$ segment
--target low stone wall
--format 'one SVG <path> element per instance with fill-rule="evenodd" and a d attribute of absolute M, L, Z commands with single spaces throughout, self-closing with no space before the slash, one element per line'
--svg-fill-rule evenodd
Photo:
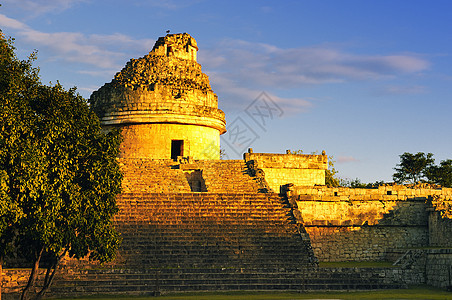
<path fill-rule="evenodd" d="M 244 154 L 245 162 L 254 169 L 262 170 L 265 176 L 265 179 L 269 186 L 274 192 L 279 193 L 281 186 L 286 184 L 291 183 L 297 186 L 304 186 L 325 185 L 325 170 L 327 169 L 328 159 L 326 155 L 285 154 L 257 153 L 250 152 Z"/>
<path fill-rule="evenodd" d="M 427 228 L 391 227 L 381 227 L 377 226 L 365 227 L 352 227 L 330 226 L 323 227 L 319 226 L 305 226 L 306 230 L 310 237 L 312 246 L 316 257 L 321 261 L 391 261 L 399 254 L 398 249 L 427 246 L 428 241 Z"/>
<path fill-rule="evenodd" d="M 29 268 L 9 268 L 2 270 L 2 275 L 0 283 L 2 288 L 2 299 L 8 299 L 5 294 L 11 294 L 13 293 L 17 295 L 20 293 L 27 283 L 30 275 L 31 269 Z M 42 280 L 45 275 L 45 269 L 39 269 L 39 280 L 37 283 L 38 287 L 41 283 L 42 285 Z M 14 299 L 13 297 L 9 299 Z"/>

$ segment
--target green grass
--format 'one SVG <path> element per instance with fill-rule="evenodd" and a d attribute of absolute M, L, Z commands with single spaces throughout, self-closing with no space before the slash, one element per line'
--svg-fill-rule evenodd
<path fill-rule="evenodd" d="M 340 292 L 306 293 L 272 292 L 218 292 L 172 294 L 165 295 L 157 297 L 110 296 L 98 297 L 72 298 L 66 298 L 63 300 L 110 300 L 108 299 L 123 300 L 129 299 L 138 300 L 267 300 L 271 299 L 278 300 L 317 299 L 405 299 L 433 299 L 452 299 L 452 293 L 440 289 L 423 286 L 417 286 L 409 289 L 395 290 L 386 290 L 359 292 Z"/>

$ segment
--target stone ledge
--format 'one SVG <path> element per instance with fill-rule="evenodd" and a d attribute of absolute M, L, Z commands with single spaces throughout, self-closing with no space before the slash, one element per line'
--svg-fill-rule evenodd
<path fill-rule="evenodd" d="M 210 117 L 187 115 L 175 114 L 167 112 L 168 113 L 157 113 L 146 111 L 135 111 L 121 112 L 108 114 L 108 115 L 101 118 L 101 122 L 104 126 L 124 124 L 149 123 L 170 123 L 192 125 L 198 125 L 213 128 L 219 130 L 220 134 L 222 134 L 226 132 L 224 119 L 219 119 Z"/>

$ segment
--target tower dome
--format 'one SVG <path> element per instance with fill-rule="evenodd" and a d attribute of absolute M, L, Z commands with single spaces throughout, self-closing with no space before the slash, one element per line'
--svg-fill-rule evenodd
<path fill-rule="evenodd" d="M 124 140 L 121 147 L 121 157 L 128 158 L 176 159 L 180 156 L 196 159 L 219 159 L 220 147 L 220 140 L 219 136 L 225 132 L 225 119 L 224 112 L 218 108 L 218 98 L 211 88 L 208 76 L 202 72 L 201 66 L 197 61 L 197 43 L 189 34 L 169 34 L 158 39 L 150 53 L 139 59 L 131 59 L 121 71 L 117 73 L 112 81 L 106 84 L 92 94 L 90 98 L 91 107 L 98 115 L 104 128 L 121 127 Z"/>

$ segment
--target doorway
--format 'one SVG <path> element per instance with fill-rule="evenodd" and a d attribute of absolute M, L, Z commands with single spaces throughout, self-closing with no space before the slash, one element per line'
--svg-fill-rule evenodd
<path fill-rule="evenodd" d="M 184 141 L 182 140 L 172 140 L 171 143 L 171 159 L 176 160 L 178 156 L 183 156 L 183 147 Z"/>

